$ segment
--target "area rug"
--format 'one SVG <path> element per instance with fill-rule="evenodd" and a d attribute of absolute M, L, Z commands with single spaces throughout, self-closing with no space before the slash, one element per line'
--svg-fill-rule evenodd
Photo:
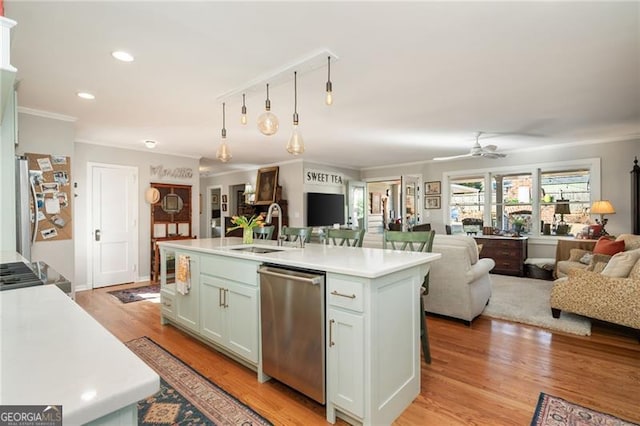
<path fill-rule="evenodd" d="M 144 300 L 148 300 L 156 302 L 159 302 L 160 296 L 160 285 L 150 285 L 141 287 L 118 290 L 107 292 L 119 300 L 123 303 L 127 303 L 139 301 Z"/>
<path fill-rule="evenodd" d="M 161 390 L 152 396 L 138 403 L 138 417 L 140 425 L 156 425 L 160 424 L 179 425 L 241 425 L 245 426 L 258 425 L 273 425 L 270 422 L 185 364 L 147 337 L 142 337 L 125 343 L 130 349 L 161 376 Z"/>
<path fill-rule="evenodd" d="M 587 336 L 591 335 L 591 323 L 588 318 L 562 311 L 560 318 L 556 319 L 552 317 L 549 301 L 551 292 L 554 282 L 550 281 L 527 278 L 521 278 L 495 274 L 491 274 L 492 286 L 492 293 L 489 303 L 482 313 L 484 316 L 512 321 L 577 335 Z"/>
<path fill-rule="evenodd" d="M 531 426 L 563 426 L 567 425 L 586 426 L 639 426 L 635 423 L 631 423 L 611 415 L 587 408 L 570 402 L 558 397 L 540 393 L 535 413 L 531 422 Z"/>

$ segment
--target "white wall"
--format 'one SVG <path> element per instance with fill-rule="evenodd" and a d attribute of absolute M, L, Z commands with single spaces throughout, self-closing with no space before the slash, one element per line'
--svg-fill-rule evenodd
<path fill-rule="evenodd" d="M 150 219 L 151 213 L 150 206 L 145 200 L 144 195 L 151 182 L 182 184 L 192 186 L 192 233 L 198 237 L 200 224 L 199 217 L 199 198 L 200 188 L 198 167 L 200 163 L 198 159 L 157 154 L 152 151 L 135 151 L 82 143 L 75 143 L 75 168 L 74 179 L 78 185 L 76 189 L 76 218 L 74 231 L 77 237 L 75 242 L 76 262 L 75 274 L 77 283 L 76 289 L 88 288 L 88 274 L 90 270 L 89 248 L 88 243 L 91 232 L 88 222 L 87 162 L 137 167 L 139 183 L 138 192 L 139 211 L 138 230 L 139 247 L 138 270 L 138 280 L 149 280 L 150 260 Z M 151 175 L 151 166 L 161 166 L 166 169 L 183 168 L 190 168 L 193 172 L 191 179 L 159 178 Z"/>
<path fill-rule="evenodd" d="M 627 141 L 593 144 L 584 144 L 573 146 L 560 146 L 556 148 L 542 149 L 519 153 L 510 154 L 504 159 L 469 158 L 455 161 L 437 162 L 431 161 L 422 163 L 367 169 L 362 171 L 362 179 L 369 180 L 380 177 L 399 176 L 403 174 L 413 174 L 417 172 L 423 176 L 423 181 L 442 181 L 446 172 L 465 170 L 487 169 L 498 166 L 524 165 L 591 158 L 601 158 L 601 198 L 610 200 L 616 209 L 616 214 L 609 217 L 607 229 L 612 236 L 631 231 L 630 172 L 632 168 L 634 156 L 640 156 L 640 140 L 636 139 Z M 447 220 L 446 212 L 440 210 L 423 210 L 423 222 L 432 224 L 437 233 L 444 233 L 444 225 Z M 545 244 L 530 240 L 529 249 L 529 257 L 555 257 L 555 241 Z"/>
<path fill-rule="evenodd" d="M 282 198 L 288 200 L 289 224 L 293 227 L 306 226 L 306 207 L 305 192 L 322 192 L 345 193 L 346 189 L 337 187 L 328 187 L 321 185 L 313 185 L 305 184 L 304 175 L 305 169 L 313 169 L 339 173 L 343 174 L 345 180 L 359 180 L 359 171 L 326 165 L 306 162 L 301 159 L 297 159 L 280 163 L 265 165 L 264 167 L 279 166 L 278 181 L 282 188 Z M 247 171 L 242 171 L 213 175 L 201 178 L 200 187 L 204 189 L 210 186 L 222 185 L 222 194 L 229 194 L 229 188 L 235 185 L 249 183 L 255 188 L 258 168 Z M 204 213 L 200 225 L 205 236 L 206 217 Z M 229 215 L 229 211 L 222 213 L 223 217 Z"/>
<path fill-rule="evenodd" d="M 75 166 L 73 147 L 73 142 L 75 135 L 75 126 L 72 121 L 62 120 L 23 113 L 19 113 L 19 143 L 16 147 L 16 154 L 33 153 L 61 155 L 71 157 L 71 182 L 77 181 L 77 170 Z M 74 242 L 77 238 L 75 226 L 72 239 L 55 241 L 43 241 L 34 243 L 32 250 L 32 261 L 42 260 L 76 285 L 76 280 L 74 269 Z M 71 199 L 71 206 L 74 213 L 72 219 L 74 225 L 78 217 L 76 207 L 76 199 Z"/>
<path fill-rule="evenodd" d="M 15 166 L 14 159 L 15 155 L 14 134 L 14 113 L 15 115 L 14 104 L 13 91 L 11 91 L 11 97 L 7 99 L 3 117 L 0 117 L 0 230 L 0 250 L 5 251 L 16 251 L 16 225 L 15 204 L 16 200 L 15 193 Z M 0 102 L 5 100 L 1 98 Z"/>

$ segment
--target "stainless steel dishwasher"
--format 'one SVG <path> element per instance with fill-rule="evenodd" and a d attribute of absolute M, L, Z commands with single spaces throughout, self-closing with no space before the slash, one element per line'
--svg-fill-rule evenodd
<path fill-rule="evenodd" d="M 325 404 L 325 334 L 324 330 L 325 312 L 324 296 L 325 288 L 325 274 L 321 272 L 298 269 L 286 269 L 280 266 L 264 264 L 259 268 L 260 280 L 262 359 L 263 372 L 275 379 L 284 383 L 320 403 Z"/>

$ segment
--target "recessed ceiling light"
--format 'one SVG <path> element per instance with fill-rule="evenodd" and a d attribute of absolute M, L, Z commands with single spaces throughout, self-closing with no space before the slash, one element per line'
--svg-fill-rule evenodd
<path fill-rule="evenodd" d="M 78 91 L 77 96 L 83 99 L 91 100 L 95 99 L 95 95 L 92 94 L 87 92 L 79 92 Z"/>
<path fill-rule="evenodd" d="M 151 149 L 155 148 L 157 142 L 153 140 L 145 140 L 144 142 L 145 146 L 149 149 Z"/>
<path fill-rule="evenodd" d="M 114 51 L 113 53 L 112 51 L 112 56 L 117 59 L 124 62 L 130 62 L 134 61 L 134 57 L 130 54 L 128 52 L 122 51 Z"/>

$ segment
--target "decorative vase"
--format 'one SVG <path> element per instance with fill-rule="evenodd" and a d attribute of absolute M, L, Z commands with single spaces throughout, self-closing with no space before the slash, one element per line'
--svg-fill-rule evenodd
<path fill-rule="evenodd" d="M 243 244 L 252 244 L 253 242 L 253 229 L 251 228 L 243 228 Z"/>

